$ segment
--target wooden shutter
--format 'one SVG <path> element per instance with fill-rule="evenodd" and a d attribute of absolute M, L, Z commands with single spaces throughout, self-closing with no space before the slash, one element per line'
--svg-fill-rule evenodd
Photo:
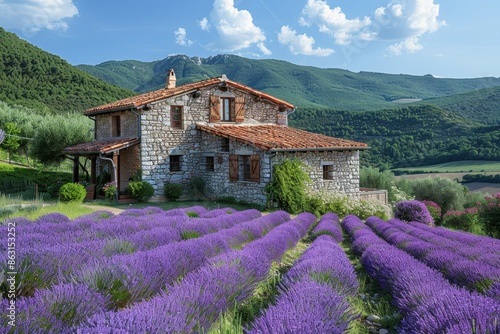
<path fill-rule="evenodd" d="M 238 156 L 236 155 L 229 155 L 229 177 L 230 181 L 234 181 L 233 182 L 238 180 Z"/>
<path fill-rule="evenodd" d="M 210 107 L 209 122 L 211 123 L 215 123 L 220 122 L 220 98 L 217 96 L 213 95 L 211 96 L 210 97 Z"/>
<path fill-rule="evenodd" d="M 235 115 L 236 111 L 235 110 L 235 100 L 234 98 L 230 98 L 230 116 L 229 121 L 235 122 Z"/>
<path fill-rule="evenodd" d="M 258 155 L 252 155 L 250 158 L 250 181 L 255 182 L 260 182 L 260 156 Z"/>
<path fill-rule="evenodd" d="M 235 122 L 238 123 L 244 122 L 245 116 L 245 107 L 244 103 L 245 101 L 244 97 L 236 97 L 235 100 Z"/>

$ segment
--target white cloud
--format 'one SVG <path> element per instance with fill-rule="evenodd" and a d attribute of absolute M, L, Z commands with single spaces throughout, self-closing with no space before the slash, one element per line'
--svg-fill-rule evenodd
<path fill-rule="evenodd" d="M 392 45 L 387 48 L 387 52 L 391 55 L 398 56 L 402 54 L 404 52 L 409 53 L 413 53 L 422 49 L 423 49 L 423 47 L 420 43 L 418 37 L 410 37 L 400 42 Z"/>
<path fill-rule="evenodd" d="M 232 52 L 247 48 L 255 44 L 262 43 L 266 40 L 264 33 L 260 28 L 254 25 L 252 15 L 246 10 L 239 10 L 234 7 L 234 0 L 215 0 L 213 6 L 210 16 L 212 24 L 214 25 L 219 35 L 219 42 L 209 46 L 216 50 Z"/>
<path fill-rule="evenodd" d="M 210 25 L 207 18 L 205 17 L 200 21 L 198 21 L 198 25 L 200 26 L 201 30 L 208 31 L 210 30 Z"/>
<path fill-rule="evenodd" d="M 187 34 L 185 29 L 181 27 L 174 32 L 176 39 L 176 44 L 178 44 L 182 46 L 189 46 L 193 44 L 193 41 L 192 41 L 187 38 Z"/>
<path fill-rule="evenodd" d="M 69 27 L 65 20 L 78 15 L 78 10 L 72 0 L 0 0 L 0 26 L 11 29 L 19 29 L 29 33 L 33 33 L 43 29 L 54 30 L 65 30 Z"/>
<path fill-rule="evenodd" d="M 291 52 L 296 55 L 305 55 L 324 56 L 328 56 L 335 51 L 331 49 L 327 49 L 319 48 L 314 49 L 313 46 L 315 42 L 313 38 L 306 35 L 307 34 L 297 35 L 296 30 L 292 30 L 289 26 L 283 26 L 280 31 L 278 35 L 278 39 L 281 44 L 288 45 Z"/>
<path fill-rule="evenodd" d="M 343 45 L 350 44 L 354 39 L 371 40 L 376 36 L 369 31 L 371 24 L 371 19 L 368 17 L 352 19 L 348 19 L 340 7 L 330 8 L 326 1 L 320 0 L 308 0 L 302 11 L 302 16 L 299 20 L 299 23 L 304 26 L 310 26 L 314 24 L 318 26 L 320 32 L 323 32 L 333 36 L 336 44 Z"/>
<path fill-rule="evenodd" d="M 402 40 L 390 46 L 387 50 L 389 54 L 399 55 L 404 52 L 411 53 L 422 49 L 423 47 L 418 40 L 425 34 L 432 33 L 446 25 L 446 21 L 438 19 L 440 6 L 434 3 L 434 0 L 395 0 L 385 7 L 379 7 L 375 12 L 375 20 L 380 24 L 379 29 L 378 38 L 386 40 Z"/>
<path fill-rule="evenodd" d="M 265 45 L 264 43 L 260 42 L 256 44 L 258 45 L 257 46 L 264 55 L 271 55 L 272 53 Z"/>

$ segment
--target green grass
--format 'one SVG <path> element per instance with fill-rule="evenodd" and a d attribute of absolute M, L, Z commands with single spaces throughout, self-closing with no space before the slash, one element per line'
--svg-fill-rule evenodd
<path fill-rule="evenodd" d="M 463 160 L 461 161 L 456 161 L 433 165 L 423 166 L 418 166 L 403 168 L 399 168 L 394 170 L 403 171 L 420 171 L 428 173 L 431 172 L 445 173 L 446 172 L 462 172 L 466 173 L 475 172 L 500 172 L 500 161 L 492 161 L 470 160 Z"/>
<path fill-rule="evenodd" d="M 69 203 L 55 202 L 49 203 L 38 200 L 28 201 L 12 198 L 6 196 L 0 195 L 0 226 L 4 219 L 16 217 L 23 217 L 34 220 L 43 215 L 56 212 L 65 215 L 71 219 L 73 219 L 82 215 L 91 213 L 97 210 L 87 207 L 80 203 Z"/>

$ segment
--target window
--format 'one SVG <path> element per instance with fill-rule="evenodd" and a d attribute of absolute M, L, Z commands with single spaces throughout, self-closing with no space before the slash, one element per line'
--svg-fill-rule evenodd
<path fill-rule="evenodd" d="M 220 101 L 220 120 L 223 121 L 232 121 L 232 114 L 231 110 L 233 105 L 233 98 L 221 98 Z"/>
<path fill-rule="evenodd" d="M 229 155 L 229 179 L 233 182 L 241 180 L 245 181 L 256 182 L 260 182 L 260 156 L 256 155 L 245 155 L 241 156 L 235 155 Z"/>
<path fill-rule="evenodd" d="M 250 156 L 242 156 L 243 160 L 243 179 L 247 181 L 250 180 L 250 171 L 251 169 Z"/>
<path fill-rule="evenodd" d="M 333 165 L 323 165 L 323 179 L 326 180 L 333 180 Z"/>
<path fill-rule="evenodd" d="M 117 116 L 112 116 L 112 137 L 120 137 L 121 135 L 121 126 L 120 117 L 119 115 Z"/>
<path fill-rule="evenodd" d="M 183 107 L 181 106 L 171 106 L 170 116 L 171 120 L 171 127 L 174 129 L 183 129 Z"/>
<path fill-rule="evenodd" d="M 181 156 L 179 155 L 170 155 L 170 172 L 182 171 L 181 170 Z"/>
<path fill-rule="evenodd" d="M 224 152 L 229 152 L 230 148 L 229 147 L 229 138 L 221 138 L 221 151 Z"/>
<path fill-rule="evenodd" d="M 208 171 L 213 171 L 215 170 L 214 157 L 212 156 L 210 157 L 206 157 L 205 160 L 205 170 Z"/>
<path fill-rule="evenodd" d="M 229 122 L 234 122 L 239 123 L 244 122 L 245 118 L 245 101 L 244 97 L 240 96 L 226 96 L 210 95 L 210 106 L 209 121 L 210 123 Z"/>

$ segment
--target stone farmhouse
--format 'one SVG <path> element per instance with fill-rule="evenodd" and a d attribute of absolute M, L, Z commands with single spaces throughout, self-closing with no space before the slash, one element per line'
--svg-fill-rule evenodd
<path fill-rule="evenodd" d="M 298 158 L 303 162 L 311 180 L 307 191 L 344 193 L 359 198 L 359 152 L 367 148 L 367 144 L 312 133 L 289 127 L 287 117 L 296 110 L 293 105 L 276 97 L 230 80 L 224 75 L 176 87 L 176 73 L 171 69 L 168 74 L 165 88 L 86 110 L 84 114 L 95 122 L 95 140 L 66 148 L 63 153 L 77 157 L 87 157 L 91 162 L 91 179 L 93 184 L 106 179 L 116 181 L 119 190 L 124 191 L 134 174 L 141 170 L 143 180 L 153 185 L 155 194 L 152 200 L 163 200 L 165 182 L 175 182 L 187 187 L 194 176 L 204 178 L 206 194 L 210 198 L 232 197 L 238 200 L 260 204 L 266 204 L 265 186 L 271 181 L 274 166 L 287 158 Z M 74 182 L 78 181 L 78 164 L 74 165 Z"/>

